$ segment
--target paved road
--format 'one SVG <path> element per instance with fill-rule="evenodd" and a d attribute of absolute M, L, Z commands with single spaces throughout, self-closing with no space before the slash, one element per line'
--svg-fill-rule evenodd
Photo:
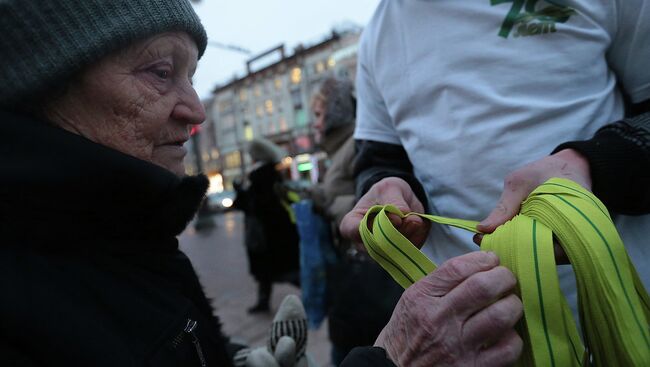
<path fill-rule="evenodd" d="M 268 314 L 247 315 L 246 309 L 256 301 L 256 285 L 253 279 L 248 273 L 248 265 L 242 240 L 243 236 L 243 218 L 240 212 L 227 212 L 229 213 L 215 215 L 216 228 L 209 232 L 196 232 L 191 225 L 180 237 L 180 248 L 190 257 L 204 287 L 206 294 L 210 298 L 218 316 L 222 321 L 224 332 L 233 338 L 252 346 L 261 346 L 266 344 L 270 323 L 283 298 L 288 294 L 300 295 L 300 290 L 290 285 L 275 285 L 271 303 L 272 312 Z M 320 366 L 328 366 L 330 346 L 325 322 L 318 330 L 310 331 L 308 339 L 308 350 Z"/>

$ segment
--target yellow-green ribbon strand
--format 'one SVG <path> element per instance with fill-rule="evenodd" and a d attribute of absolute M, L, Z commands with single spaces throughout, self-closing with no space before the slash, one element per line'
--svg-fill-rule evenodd
<path fill-rule="evenodd" d="M 517 327 L 524 342 L 524 352 L 517 366 L 650 366 L 650 299 L 624 247 L 605 206 L 591 193 L 574 182 L 564 179 L 554 178 L 541 185 L 523 202 L 520 214 L 482 238 L 482 250 L 496 252 L 502 264 L 514 273 L 518 281 L 516 292 L 524 304 L 524 316 Z M 432 271 L 437 267 L 391 224 L 389 213 L 404 218 L 409 215 L 416 215 L 440 224 L 449 225 L 477 233 L 477 222 L 416 213 L 403 213 L 392 205 L 371 207 L 360 224 L 361 237 L 370 255 L 405 289 Z M 582 339 L 567 302 L 560 289 L 553 249 L 554 237 L 558 240 L 568 257 L 576 275 L 580 316 L 584 334 Z M 368 224 L 374 216 L 371 229 Z"/>

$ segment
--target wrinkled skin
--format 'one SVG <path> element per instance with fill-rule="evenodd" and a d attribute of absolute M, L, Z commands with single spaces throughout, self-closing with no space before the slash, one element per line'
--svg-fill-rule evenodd
<path fill-rule="evenodd" d="M 196 44 L 185 32 L 171 32 L 156 35 L 135 43 L 124 49 L 109 55 L 88 68 L 72 82 L 61 97 L 49 103 L 45 108 L 45 116 L 56 125 L 98 143 L 165 168 L 180 176 L 184 174 L 183 158 L 187 154 L 182 144 L 188 140 L 191 125 L 200 124 L 205 118 L 205 110 L 192 85 L 191 79 L 197 66 L 198 52 Z"/>
<path fill-rule="evenodd" d="M 534 189 L 549 179 L 555 177 L 569 179 L 590 190 L 592 186 L 589 163 L 581 154 L 571 149 L 566 149 L 531 163 L 512 172 L 504 179 L 504 190 L 495 208 L 476 228 L 483 233 L 491 233 L 499 226 L 511 219 L 519 213 L 522 203 Z M 557 264 L 568 264 L 568 259 L 562 248 L 556 243 L 554 247 Z M 480 246 L 482 235 L 476 235 L 473 240 Z"/>
<path fill-rule="evenodd" d="M 522 302 L 512 292 L 516 283 L 514 275 L 506 268 L 499 266 L 499 259 L 494 253 L 473 252 L 450 260 L 406 290 L 397 305 L 389 322 L 374 344 L 385 349 L 388 357 L 398 366 L 418 367 L 431 366 L 507 366 L 516 362 L 522 351 L 522 341 L 513 327 L 523 314 Z"/>
<path fill-rule="evenodd" d="M 469 253 L 449 260 L 435 271 L 409 288 L 401 298 L 390 321 L 377 339 L 376 345 L 385 348 L 390 359 L 399 366 L 498 366 L 514 364 L 521 352 L 522 341 L 512 328 L 523 312 L 521 302 L 516 296 L 510 294 L 515 284 L 514 276 L 505 268 L 499 267 L 497 255 L 481 253 Z M 557 177 L 570 179 L 591 190 L 589 165 L 585 158 L 574 150 L 566 149 L 527 165 L 511 173 L 504 181 L 504 190 L 495 209 L 481 223 L 477 229 L 487 234 L 519 213 L 521 203 L 535 188 L 550 178 Z M 377 182 L 357 203 L 353 210 L 346 215 L 340 226 L 341 235 L 357 243 L 361 243 L 358 227 L 367 210 L 374 205 L 393 204 L 404 212 L 423 212 L 423 207 L 407 183 L 399 178 L 391 177 Z M 416 215 L 403 219 L 391 215 L 390 220 L 397 229 L 415 245 L 422 247 L 431 226 Z M 560 247 L 556 245 L 556 256 L 561 263 L 566 263 L 567 259 Z M 476 236 L 475 241 L 480 244 L 481 236 Z"/>
<path fill-rule="evenodd" d="M 398 208 L 404 213 L 413 212 L 417 212 L 422 213 L 425 209 L 411 189 L 407 182 L 399 178 L 393 177 L 389 177 L 383 179 L 372 186 L 366 194 L 362 196 L 355 206 L 343 219 L 339 228 L 342 235 L 350 240 L 363 250 L 363 246 L 359 231 L 359 226 L 367 211 L 374 205 L 379 205 L 392 204 Z M 421 248 L 428 234 L 431 224 L 418 216 L 409 216 L 405 218 L 400 218 L 394 214 L 389 214 L 389 218 L 394 226 L 417 247 Z"/>

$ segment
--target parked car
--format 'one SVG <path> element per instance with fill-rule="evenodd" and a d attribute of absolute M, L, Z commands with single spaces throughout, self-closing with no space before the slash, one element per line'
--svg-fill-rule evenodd
<path fill-rule="evenodd" d="M 232 208 L 236 194 L 234 191 L 227 190 L 217 193 L 208 194 L 207 199 L 207 205 L 211 212 L 221 212 L 229 210 Z"/>

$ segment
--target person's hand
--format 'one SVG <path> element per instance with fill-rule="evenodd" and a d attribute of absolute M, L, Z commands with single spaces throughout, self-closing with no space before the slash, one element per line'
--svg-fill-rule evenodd
<path fill-rule="evenodd" d="M 363 196 L 360 199 L 352 210 L 344 216 L 339 227 L 341 235 L 359 246 L 362 243 L 359 231 L 359 226 L 366 213 L 372 206 L 390 204 L 394 205 L 404 213 L 413 212 L 423 213 L 424 208 L 406 181 L 395 177 L 389 177 L 383 179 L 372 186 L 368 192 Z M 418 216 L 410 216 L 403 219 L 393 214 L 389 214 L 389 218 L 396 229 L 418 247 L 421 248 L 428 234 L 431 224 Z"/>
<path fill-rule="evenodd" d="M 398 303 L 390 320 L 380 334 L 374 346 L 385 348 L 388 357 L 398 366 L 502 366 L 514 364 L 520 356 L 524 344 L 513 327 L 523 314 L 523 306 L 520 300 L 511 292 L 516 284 L 515 276 L 506 268 L 498 265 L 500 259 L 492 252 L 474 252 L 450 259 L 436 270 L 407 289 Z"/>
<path fill-rule="evenodd" d="M 509 174 L 504 181 L 504 190 L 496 206 L 492 211 L 477 227 L 481 233 L 491 233 L 499 226 L 511 219 L 519 213 L 521 204 L 533 190 L 549 179 L 555 177 L 569 179 L 590 190 L 592 184 L 588 161 L 579 153 L 572 149 L 566 149 L 527 165 Z M 559 245 L 555 244 L 556 263 L 569 263 L 566 255 Z M 474 237 L 474 242 L 480 245 L 483 236 L 479 234 Z"/>

